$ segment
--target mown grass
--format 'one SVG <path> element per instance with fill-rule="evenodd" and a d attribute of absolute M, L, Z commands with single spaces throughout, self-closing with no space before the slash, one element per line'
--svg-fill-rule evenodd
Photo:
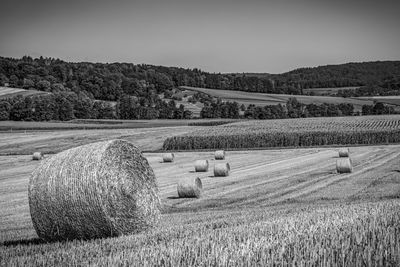
<path fill-rule="evenodd" d="M 142 234 L 115 238 L 45 244 L 30 244 L 6 243 L 0 246 L 1 265 L 39 265 L 52 266 L 57 265 L 144 266 L 287 266 L 395 266 L 400 264 L 400 200 L 385 200 L 385 201 L 353 204 L 306 206 L 296 205 L 282 208 L 255 208 L 244 210 L 225 210 L 190 213 L 182 213 L 165 215 L 159 228 Z"/>

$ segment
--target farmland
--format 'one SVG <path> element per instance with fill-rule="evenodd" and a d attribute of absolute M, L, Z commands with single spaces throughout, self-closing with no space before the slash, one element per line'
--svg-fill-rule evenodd
<path fill-rule="evenodd" d="M 184 86 L 179 87 L 186 90 L 191 90 L 204 93 L 209 95 L 223 99 L 225 101 L 235 101 L 241 104 L 247 105 L 252 104 L 258 106 L 273 105 L 282 104 L 286 104 L 289 98 L 295 97 L 298 101 L 304 104 L 312 104 L 310 103 L 318 104 L 327 103 L 332 104 L 349 103 L 354 105 L 355 111 L 361 111 L 362 105 L 374 105 L 372 100 L 352 98 L 348 98 L 325 96 L 316 96 L 294 95 L 277 94 L 255 93 L 245 92 L 241 91 L 227 90 L 223 90 L 200 88 Z"/>
<path fill-rule="evenodd" d="M 398 163 L 400 156 L 400 145 L 359 147 L 350 148 L 354 166 L 354 173 L 341 175 L 335 174 L 336 149 L 324 148 L 228 152 L 226 161 L 230 162 L 232 169 L 230 177 L 214 178 L 211 171 L 206 173 L 195 173 L 193 164 L 196 159 L 208 159 L 214 164 L 212 152 L 186 152 L 176 153 L 176 160 L 171 164 L 162 163 L 161 153 L 144 153 L 155 172 L 163 205 L 162 219 L 158 227 L 141 234 L 88 241 L 78 241 L 43 243 L 38 239 L 32 226 L 27 199 L 27 184 L 30 174 L 39 163 L 31 160 L 30 155 L 0 156 L 0 215 L 0 265 L 116 265 L 144 266 L 149 265 L 184 266 L 193 265 L 220 265 L 225 266 L 302 264 L 309 263 L 353 266 L 358 265 L 395 265 L 400 262 L 399 214 L 400 208 L 400 177 Z M 201 199 L 178 199 L 176 191 L 176 181 L 183 178 L 201 177 L 204 191 Z"/>
<path fill-rule="evenodd" d="M 398 265 L 400 261 L 400 170 L 398 166 L 400 158 L 400 144 L 351 147 L 350 152 L 354 168 L 352 173 L 336 174 L 335 167 L 339 149 L 332 147 L 228 151 L 225 159 L 217 162 L 229 162 L 232 168 L 228 177 L 214 177 L 212 169 L 215 163 L 213 151 L 192 151 L 176 152 L 174 163 L 163 163 L 161 149 L 166 138 L 216 131 L 222 133 L 234 131 L 251 133 L 267 129 L 278 132 L 287 131 L 323 130 L 328 132 L 339 127 L 344 131 L 396 131 L 400 120 L 398 115 L 336 118 L 321 118 L 267 121 L 246 121 L 217 126 L 184 126 L 126 129 L 46 130 L 34 131 L 0 132 L 0 266 L 27 265 L 40 265 L 44 266 L 67 265 L 193 266 L 237 266 L 300 265 L 304 264 L 357 266 L 362 265 Z M 130 141 L 146 152 L 144 154 L 155 173 L 162 205 L 162 217 L 158 227 L 138 234 L 111 238 L 45 243 L 38 238 L 32 224 L 29 211 L 27 187 L 30 175 L 40 162 L 31 160 L 31 153 L 38 150 L 52 154 L 80 145 L 115 138 L 122 138 Z M 177 198 L 177 182 L 183 179 L 193 179 L 197 177 L 202 180 L 203 190 L 201 198 Z M 211 165 L 209 172 L 195 173 L 194 162 L 199 159 L 208 159 Z"/>
<path fill-rule="evenodd" d="M 391 115 L 389 116 L 334 117 L 330 118 L 311 118 L 279 120 L 247 121 L 218 126 L 213 128 L 201 129 L 183 135 L 170 137 L 164 143 L 163 148 L 167 150 L 213 149 L 219 148 L 230 149 L 256 148 L 277 147 L 291 147 L 333 145 L 353 145 L 362 144 L 366 145 L 396 143 L 400 142 L 400 115 Z"/>
<path fill-rule="evenodd" d="M 334 95 L 338 93 L 338 91 L 343 90 L 354 90 L 360 88 L 358 87 L 335 87 L 331 88 L 315 88 L 303 89 L 303 93 L 307 94 L 311 93 L 314 95 L 319 96 L 323 96 Z"/>
<path fill-rule="evenodd" d="M 28 90 L 17 88 L 4 87 L 0 87 L 0 99 L 4 98 L 8 98 L 13 97 L 17 95 L 25 96 L 41 94 L 49 94 L 46 92 L 34 90 Z"/>

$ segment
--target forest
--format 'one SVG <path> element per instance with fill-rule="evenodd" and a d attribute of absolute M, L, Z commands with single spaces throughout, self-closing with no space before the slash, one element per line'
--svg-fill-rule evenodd
<path fill-rule="evenodd" d="M 0 57 L 0 86 L 39 90 L 49 94 L 26 97 L 21 96 L 0 100 L 0 120 L 68 120 L 76 118 L 111 119 L 189 119 L 193 115 L 181 105 L 177 106 L 174 100 L 168 99 L 177 86 L 188 86 L 256 92 L 286 94 L 303 94 L 303 89 L 312 88 L 360 86 L 357 90 L 339 90 L 338 95 L 342 97 L 380 95 L 400 95 L 400 61 L 371 62 L 324 66 L 313 68 L 302 68 L 281 74 L 233 74 L 209 73 L 202 70 L 128 63 L 93 63 L 87 62 L 73 63 L 51 58 L 34 58 L 25 56 L 19 59 Z M 204 107 L 201 112 L 202 118 L 237 118 L 241 117 L 262 119 L 275 118 L 319 116 L 338 116 L 353 115 L 353 108 L 342 105 L 304 105 L 291 99 L 286 106 L 276 106 L 256 107 L 252 105 L 239 107 L 237 103 L 223 103 L 217 99 L 203 98 Z M 366 106 L 361 114 L 378 114 L 393 113 L 393 109 L 383 106 Z M 198 101 L 192 97 L 190 101 Z"/>

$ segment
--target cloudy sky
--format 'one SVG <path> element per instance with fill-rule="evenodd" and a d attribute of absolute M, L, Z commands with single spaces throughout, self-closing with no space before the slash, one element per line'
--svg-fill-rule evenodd
<path fill-rule="evenodd" d="M 11 57 L 20 57 L 24 55 L 54 57 L 69 61 L 118 62 L 146 63 L 150 64 L 196 68 L 212 72 L 259 72 L 280 73 L 304 66 L 308 67 L 349 62 L 384 60 L 400 60 L 400 1 L 396 0 L 263 0 L 234 1 L 222 0 L 133 0 L 129 1 L 119 0 L 0 0 L 1 9 L 0 22 L 0 56 Z"/>

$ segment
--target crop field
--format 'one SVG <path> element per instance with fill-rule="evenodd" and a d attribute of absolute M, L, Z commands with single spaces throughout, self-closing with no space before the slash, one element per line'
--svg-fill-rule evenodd
<path fill-rule="evenodd" d="M 90 119 L 76 119 L 68 122 L 61 122 L 57 121 L 53 122 L 48 122 L 40 121 L 42 122 L 22 121 L 0 121 L 0 132 L 31 131 L 48 131 L 71 130 L 83 130 L 106 129 L 131 129 L 148 128 L 171 127 L 177 127 L 201 125 L 213 125 L 222 124 L 226 122 L 236 121 L 232 119 L 203 119 L 181 120 L 164 120 L 160 119 L 154 120 L 112 120 Z"/>
<path fill-rule="evenodd" d="M 27 184 L 31 173 L 40 162 L 31 160 L 31 155 L 0 156 L 0 266 L 27 265 L 52 266 L 56 265 L 145 266 L 161 265 L 166 266 L 270 266 L 274 265 L 373 266 L 398 265 L 400 261 L 400 171 L 399 167 L 400 145 L 352 147 L 350 151 L 354 167 L 353 174 L 336 174 L 335 163 L 338 157 L 337 148 L 308 148 L 304 149 L 229 151 L 224 162 L 231 163 L 231 174 L 226 177 L 213 177 L 212 168 L 206 173 L 194 173 L 194 161 L 198 159 L 209 159 L 211 168 L 215 163 L 212 152 L 178 152 L 173 163 L 163 163 L 161 153 L 144 153 L 155 172 L 162 202 L 162 220 L 156 228 L 139 234 L 112 238 L 45 243 L 39 240 L 33 228 L 29 212 L 27 193 Z M 177 197 L 176 184 L 179 179 L 202 178 L 203 194 L 200 199 L 183 199 Z M 154 134 L 148 132 L 148 138 Z"/>
<path fill-rule="evenodd" d="M 216 148 L 227 149 L 260 148 L 273 147 L 299 147 L 333 145 L 354 145 L 361 144 L 365 145 L 399 143 L 400 141 L 400 115 L 389 115 L 387 116 L 368 116 L 346 117 L 316 118 L 289 119 L 277 120 L 247 121 L 234 123 L 203 129 L 196 130 L 192 132 L 168 138 L 164 143 L 163 148 L 168 150 L 218 149 Z"/>
<path fill-rule="evenodd" d="M 16 155 L 31 154 L 36 151 L 40 151 L 46 154 L 51 153 L 57 153 L 64 150 L 86 144 L 99 141 L 103 141 L 111 139 L 124 139 L 132 142 L 142 150 L 161 150 L 165 138 L 181 133 L 181 134 L 202 128 L 201 126 L 180 126 L 178 127 L 163 127 L 149 128 L 127 129 L 108 129 L 74 130 L 62 130 L 52 131 L 48 130 L 38 131 L 1 132 L 0 133 L 0 155 Z"/>
<path fill-rule="evenodd" d="M 357 97 L 356 99 L 368 100 L 373 101 L 379 102 L 390 105 L 396 106 L 400 106 L 400 96 L 374 96 L 370 97 Z"/>
<path fill-rule="evenodd" d="M 210 89 L 182 86 L 179 88 L 187 90 L 191 90 L 204 93 L 210 95 L 214 97 L 218 97 L 226 101 L 237 101 L 240 105 L 242 104 L 246 105 L 253 104 L 257 106 L 273 105 L 282 104 L 286 104 L 289 98 L 295 97 L 299 102 L 306 104 L 312 104 L 310 103 L 318 104 L 327 103 L 332 104 L 349 103 L 354 105 L 354 111 L 361 111 L 362 105 L 372 105 L 375 103 L 371 100 L 365 99 L 352 98 L 348 98 L 325 96 L 317 96 L 295 95 L 276 94 L 256 93 L 245 92 L 241 91 L 228 90 Z"/>
<path fill-rule="evenodd" d="M 47 92 L 40 91 L 34 90 L 28 90 L 17 88 L 4 87 L 0 87 L 0 99 L 5 98 L 14 97 L 12 96 L 20 95 L 25 96 L 39 94 L 47 94 Z"/>
<path fill-rule="evenodd" d="M 312 93 L 317 96 L 335 95 L 340 90 L 354 90 L 360 88 L 358 87 L 333 87 L 331 88 L 315 88 L 303 89 L 303 93 L 308 94 L 308 93 Z"/>

